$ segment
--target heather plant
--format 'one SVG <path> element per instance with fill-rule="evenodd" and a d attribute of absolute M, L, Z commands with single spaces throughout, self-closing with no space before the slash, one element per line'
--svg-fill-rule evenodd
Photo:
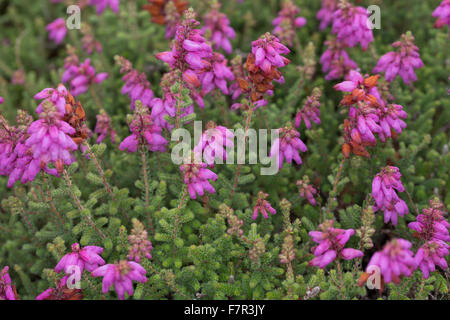
<path fill-rule="evenodd" d="M 440 1 L 262 0 L 138 0 L 42 1 L 5 1 L 0 10 L 0 300 L 149 299 L 281 299 L 301 300 L 356 299 L 424 299 L 443 300 L 449 298 L 449 234 L 450 182 L 448 68 L 449 0 Z M 74 4 L 79 5 L 81 29 L 68 27 L 66 7 Z M 381 7 L 381 29 L 370 28 L 368 5 Z M 263 173 L 272 159 L 276 172 Z"/>

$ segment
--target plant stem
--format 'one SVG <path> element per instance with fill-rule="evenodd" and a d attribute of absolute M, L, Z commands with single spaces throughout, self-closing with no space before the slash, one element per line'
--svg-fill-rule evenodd
<path fill-rule="evenodd" d="M 81 203 L 79 199 L 76 195 L 72 190 L 72 183 L 68 174 L 66 170 L 64 168 L 63 173 L 64 177 L 68 187 L 69 193 L 70 193 L 78 208 L 81 214 L 82 214 L 83 208 Z M 89 225 L 99 234 L 102 239 L 105 239 L 106 237 L 103 232 L 99 229 L 97 227 L 89 215 L 85 215 L 86 220 Z"/>
<path fill-rule="evenodd" d="M 331 199 L 332 197 L 335 198 L 336 196 L 337 189 L 338 183 L 340 179 L 341 174 L 346 158 L 344 157 L 341 161 L 338 169 L 337 174 L 335 178 L 332 191 L 330 193 L 331 196 L 329 197 L 327 205 L 326 215 L 328 215 L 331 211 Z"/>
<path fill-rule="evenodd" d="M 148 226 L 152 234 L 154 234 L 154 230 L 149 210 L 148 211 L 149 205 L 149 185 L 147 171 L 147 166 L 146 153 L 143 147 L 141 149 L 142 169 L 143 173 L 145 189 L 145 208 L 147 219 Z"/>
<path fill-rule="evenodd" d="M 111 187 L 107 181 L 103 170 L 98 160 L 98 159 L 92 150 L 90 146 L 87 141 L 84 141 L 83 143 L 86 148 L 89 155 L 93 160 L 97 169 L 97 170 L 101 177 L 103 181 L 103 183 L 107 191 L 113 199 L 113 192 Z"/>

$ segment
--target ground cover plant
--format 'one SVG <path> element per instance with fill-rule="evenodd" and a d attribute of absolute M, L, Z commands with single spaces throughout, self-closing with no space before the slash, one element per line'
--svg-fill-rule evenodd
<path fill-rule="evenodd" d="M 411 299 L 442 300 L 449 299 L 449 165 L 449 49 L 450 1 L 338 0 L 78 0 L 0 0 L 0 299 L 76 300 L 83 299 L 281 299 L 301 300 L 356 299 Z"/>

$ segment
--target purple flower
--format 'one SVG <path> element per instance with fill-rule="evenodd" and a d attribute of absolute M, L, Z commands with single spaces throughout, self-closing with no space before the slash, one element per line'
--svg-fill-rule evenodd
<path fill-rule="evenodd" d="M 118 57 L 117 62 L 121 67 L 120 72 L 126 74 L 121 78 L 125 83 L 121 90 L 122 94 L 128 94 L 131 100 L 130 109 L 134 110 L 136 101 L 140 100 L 144 106 L 150 106 L 151 102 L 153 98 L 153 92 L 150 83 L 147 79 L 146 75 L 132 68 L 131 62 L 122 57 Z"/>
<path fill-rule="evenodd" d="M 450 225 L 443 215 L 442 209 L 444 206 L 438 199 L 434 199 L 430 201 L 430 208 L 426 208 L 422 210 L 422 214 L 420 214 L 416 217 L 416 221 L 408 224 L 409 228 L 416 231 L 416 236 L 420 239 L 427 241 L 435 240 L 449 242 L 450 238 L 449 233 Z"/>
<path fill-rule="evenodd" d="M 303 17 L 297 16 L 300 10 L 291 0 L 287 0 L 283 2 L 282 9 L 278 14 L 278 17 L 273 20 L 271 24 L 275 26 L 273 33 L 284 43 L 292 47 L 292 42 L 296 34 L 296 29 L 302 27 L 306 24 L 306 19 Z"/>
<path fill-rule="evenodd" d="M 384 142 L 387 137 L 391 137 L 391 133 L 393 129 L 399 135 L 402 131 L 402 129 L 406 128 L 406 124 L 402 119 L 407 119 L 407 113 L 404 111 L 402 106 L 397 104 L 389 104 L 385 107 L 379 107 L 379 124 L 382 130 L 378 132 L 380 139 Z"/>
<path fill-rule="evenodd" d="M 211 41 L 213 44 L 215 49 L 218 50 L 221 48 L 228 54 L 231 54 L 232 50 L 232 47 L 229 39 L 234 39 L 236 35 L 234 29 L 230 26 L 230 22 L 226 14 L 219 12 L 221 4 L 218 2 L 212 4 L 211 9 L 204 17 L 204 23 L 205 25 L 202 29 L 203 32 L 209 32 L 211 36 Z"/>
<path fill-rule="evenodd" d="M 207 129 L 202 135 L 199 142 L 194 148 L 194 152 L 201 157 L 203 154 L 203 159 L 208 165 L 213 166 L 216 160 L 220 164 L 226 160 L 227 156 L 226 147 L 234 147 L 234 134 L 224 126 L 217 126 L 214 122 L 210 121 L 207 125 Z"/>
<path fill-rule="evenodd" d="M 309 130 L 311 127 L 311 121 L 317 124 L 321 124 L 320 117 L 320 109 L 319 111 L 320 103 L 320 99 L 321 93 L 320 89 L 316 88 L 313 91 L 311 96 L 308 96 L 301 110 L 299 110 L 296 116 L 295 121 L 295 127 L 299 127 L 302 121 L 302 119 Z"/>
<path fill-rule="evenodd" d="M 96 116 L 97 120 L 94 132 L 98 134 L 98 139 L 97 137 L 96 143 L 101 143 L 109 134 L 112 141 L 110 142 L 115 143 L 116 139 L 116 133 L 113 129 L 111 124 L 111 120 L 104 110 L 103 110 Z"/>
<path fill-rule="evenodd" d="M 438 7 L 434 10 L 432 15 L 434 18 L 438 18 L 434 25 L 435 28 L 440 28 L 446 25 L 450 27 L 450 0 L 443 0 Z"/>
<path fill-rule="evenodd" d="M 68 272 L 68 268 L 71 266 L 77 266 L 81 274 L 85 268 L 90 273 L 100 265 L 104 265 L 105 261 L 100 257 L 100 254 L 103 253 L 103 248 L 96 246 L 85 246 L 82 249 L 78 243 L 74 243 L 71 247 L 72 251 L 71 253 L 64 255 L 58 263 L 55 268 L 55 272 L 59 273 L 64 270 L 64 272 Z"/>
<path fill-rule="evenodd" d="M 212 57 L 210 61 L 210 66 L 203 71 L 205 72 L 200 75 L 200 81 L 202 85 L 202 94 L 204 95 L 210 92 L 216 87 L 220 89 L 225 95 L 230 94 L 227 85 L 227 80 L 234 81 L 234 76 L 232 72 L 227 65 L 227 61 L 222 54 L 214 52 Z"/>
<path fill-rule="evenodd" d="M 341 1 L 338 5 L 338 10 L 335 11 L 333 15 L 333 20 L 332 33 L 337 35 L 337 40 L 349 47 L 354 47 L 359 43 L 364 51 L 367 49 L 369 43 L 373 41 L 373 36 L 372 31 L 368 26 L 369 23 L 367 10 L 362 7 L 356 7 L 345 1 Z"/>
<path fill-rule="evenodd" d="M 316 266 L 320 268 L 324 268 L 329 264 L 339 257 L 346 260 L 350 260 L 364 255 L 362 251 L 351 248 L 344 248 L 350 237 L 355 233 L 353 229 L 347 229 L 347 230 L 335 228 L 333 226 L 334 222 L 331 220 L 327 220 L 319 226 L 320 231 L 311 231 L 309 234 L 314 242 L 315 242 L 319 245 L 313 247 L 311 250 L 315 257 L 308 263 L 312 266 Z"/>
<path fill-rule="evenodd" d="M 385 104 L 378 91 L 377 86 L 379 76 L 377 75 L 364 78 L 358 71 L 351 70 L 345 78 L 346 81 L 339 83 L 334 86 L 334 89 L 338 91 L 348 92 L 351 93 L 347 95 L 341 100 L 341 104 L 349 106 L 353 105 L 358 102 L 363 101 L 369 106 L 377 106 L 379 105 L 384 106 Z"/>
<path fill-rule="evenodd" d="M 133 286 L 132 281 L 137 281 L 144 284 L 147 280 L 145 276 L 146 270 L 139 264 L 133 261 L 122 260 L 114 264 L 107 264 L 96 269 L 92 273 L 93 278 L 101 276 L 103 277 L 102 293 L 107 293 L 113 284 L 120 300 L 123 300 L 126 291 L 130 297 L 133 295 Z"/>
<path fill-rule="evenodd" d="M 303 152 L 307 152 L 307 147 L 300 138 L 300 133 L 296 130 L 289 124 L 289 125 L 283 128 L 278 128 L 279 137 L 273 143 L 270 152 L 270 157 L 277 157 L 279 170 L 283 165 L 284 159 L 288 163 L 292 163 L 293 159 L 298 165 L 302 164 L 302 160 L 299 154 L 299 151 Z"/>
<path fill-rule="evenodd" d="M 49 33 L 49 38 L 57 44 L 61 43 L 65 37 L 67 32 L 65 20 L 62 18 L 58 18 L 46 26 L 46 29 Z"/>
<path fill-rule="evenodd" d="M 162 52 L 155 55 L 159 59 L 169 64 L 170 68 L 173 70 L 179 70 L 182 74 L 183 81 L 194 87 L 199 87 L 201 83 L 199 78 L 205 68 L 209 68 L 210 64 L 209 60 L 212 56 L 212 49 L 203 36 L 201 29 L 195 29 L 200 23 L 194 19 L 195 15 L 193 11 L 187 10 L 185 18 L 177 27 L 175 38 L 171 51 Z"/>
<path fill-rule="evenodd" d="M 255 58 L 254 66 L 261 68 L 264 73 L 268 74 L 272 72 L 272 67 L 278 68 L 286 66 L 290 61 L 286 58 L 281 55 L 283 54 L 287 54 L 291 51 L 280 42 L 278 38 L 268 33 L 267 33 L 260 38 L 252 42 L 252 53 Z M 277 80 L 280 83 L 284 83 L 284 79 L 281 75 L 281 78 Z"/>
<path fill-rule="evenodd" d="M 372 257 L 367 267 L 369 271 L 369 266 L 377 266 L 380 270 L 382 276 L 385 283 L 389 283 L 393 281 L 395 284 L 399 284 L 402 276 L 410 277 L 417 267 L 413 257 L 413 253 L 410 249 L 411 247 L 411 243 L 403 239 L 394 239 L 387 243 L 382 250 L 375 253 Z"/>
<path fill-rule="evenodd" d="M 16 297 L 13 288 L 11 284 L 11 279 L 8 273 L 9 268 L 10 267 L 6 266 L 1 270 L 0 275 L 0 300 L 16 300 Z"/>
<path fill-rule="evenodd" d="M 119 8 L 120 0 L 90 0 L 89 5 L 94 6 L 96 7 L 96 11 L 97 15 L 101 15 L 105 9 L 109 6 L 113 12 L 117 14 L 119 10 Z"/>
<path fill-rule="evenodd" d="M 385 79 L 390 82 L 394 80 L 397 75 L 399 75 L 407 85 L 417 80 L 417 76 L 415 74 L 414 69 L 420 68 L 424 65 L 421 59 L 418 51 L 418 47 L 414 45 L 414 36 L 409 32 L 402 35 L 401 40 L 393 43 L 392 46 L 399 49 L 397 52 L 389 52 L 381 57 L 372 72 L 375 73 L 385 72 Z"/>
<path fill-rule="evenodd" d="M 326 51 L 322 55 L 320 59 L 320 63 L 322 64 L 322 71 L 327 74 L 325 77 L 326 80 L 332 80 L 342 78 L 346 76 L 350 71 L 358 68 L 357 64 L 352 60 L 349 57 L 347 53 L 344 49 L 344 45 L 334 39 L 324 42 L 328 47 Z"/>
<path fill-rule="evenodd" d="M 147 108 L 141 105 L 137 105 L 131 122 L 129 127 L 132 134 L 123 140 L 119 146 L 119 149 L 123 151 L 126 150 L 129 152 L 137 152 L 140 145 L 141 146 L 146 146 L 151 151 L 156 151 L 165 152 L 166 150 L 167 141 L 161 134 L 161 129 L 158 125 L 154 124 L 151 116 L 148 112 Z"/>
<path fill-rule="evenodd" d="M 183 175 L 184 183 L 187 185 L 189 194 L 191 199 L 196 199 L 197 195 L 202 196 L 204 195 L 206 190 L 209 193 L 215 193 L 215 190 L 208 180 L 217 181 L 217 175 L 213 172 L 207 168 L 207 163 L 185 163 L 180 166 L 180 169 Z"/>
<path fill-rule="evenodd" d="M 405 189 L 400 180 L 401 174 L 397 167 L 390 166 L 386 166 L 374 178 L 372 184 L 372 195 L 375 200 L 375 204 L 373 207 L 373 211 L 382 210 L 384 213 L 384 222 L 388 223 L 390 220 L 395 227 L 397 225 L 398 215 L 403 216 L 408 213 L 408 208 L 405 202 L 398 197 L 396 191 L 403 192 Z"/>
<path fill-rule="evenodd" d="M 0 96 L 0 103 L 1 105 L 4 101 L 4 98 Z"/>
<path fill-rule="evenodd" d="M 90 60 L 88 57 L 83 63 L 79 64 L 73 64 L 69 66 L 65 64 L 66 69 L 62 77 L 62 82 L 70 82 L 70 90 L 73 96 L 76 96 L 86 92 L 91 85 L 95 83 L 100 83 L 104 81 L 108 76 L 106 72 L 96 74 L 95 68 L 90 65 Z"/>
<path fill-rule="evenodd" d="M 252 219 L 255 220 L 257 219 L 259 212 L 260 212 L 265 219 L 268 219 L 268 215 L 267 211 L 271 213 L 272 214 L 276 214 L 276 211 L 267 200 L 265 200 L 268 196 L 268 194 L 261 191 L 258 191 L 257 201 L 253 209 Z"/>
<path fill-rule="evenodd" d="M 36 109 L 36 113 L 43 113 L 43 104 L 47 101 L 56 106 L 57 109 L 60 114 L 63 115 L 66 113 L 66 97 L 68 97 L 68 92 L 63 84 L 59 84 L 57 89 L 50 88 L 46 88 L 41 91 L 34 96 L 34 99 L 40 100 L 45 99 L 38 106 Z"/>
<path fill-rule="evenodd" d="M 415 263 L 421 270 L 425 279 L 429 278 L 429 273 L 435 271 L 435 265 L 440 266 L 445 271 L 448 267 L 445 257 L 449 255 L 449 245 L 445 242 L 441 240 L 432 240 L 427 242 L 418 250 L 414 259 Z"/>
<path fill-rule="evenodd" d="M 152 244 L 148 239 L 148 232 L 144 229 L 144 225 L 138 220 L 134 218 L 132 221 L 133 225 L 133 228 L 130 235 L 128 236 L 128 240 L 130 247 L 128 257 L 128 259 L 140 263 L 143 257 L 150 259 L 152 258 L 151 251 L 153 249 Z"/>
<path fill-rule="evenodd" d="M 298 180 L 296 183 L 299 189 L 299 196 L 303 198 L 305 198 L 309 201 L 311 205 L 316 205 L 316 201 L 314 197 L 315 194 L 317 194 L 317 190 L 311 185 L 309 184 L 310 180 L 306 175 L 302 180 Z"/>
<path fill-rule="evenodd" d="M 318 12 L 316 18 L 321 21 L 320 24 L 319 29 L 322 30 L 332 23 L 333 19 L 333 15 L 337 8 L 337 5 L 338 1 L 336 0 L 322 0 L 322 4 L 321 8 Z"/>

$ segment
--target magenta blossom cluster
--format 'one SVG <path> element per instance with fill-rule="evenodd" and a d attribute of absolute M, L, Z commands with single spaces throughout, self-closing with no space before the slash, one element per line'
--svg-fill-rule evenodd
<path fill-rule="evenodd" d="M 408 208 L 405 202 L 399 198 L 395 190 L 399 192 L 406 191 L 400 179 L 401 174 L 398 168 L 393 166 L 385 166 L 375 177 L 372 183 L 372 195 L 375 200 L 375 204 L 373 207 L 374 211 L 381 210 L 384 212 L 384 222 L 387 224 L 390 220 L 395 227 L 398 221 L 398 215 L 403 216 L 408 213 Z"/>
<path fill-rule="evenodd" d="M 63 278 L 56 283 L 56 288 L 49 288 L 45 290 L 34 299 L 36 300 L 63 300 L 67 297 L 66 296 L 64 292 L 67 291 L 67 284 L 68 276 L 64 276 Z"/>
<path fill-rule="evenodd" d="M 230 130 L 223 126 L 217 126 L 214 122 L 210 121 L 207 125 L 207 129 L 202 135 L 198 143 L 194 148 L 194 153 L 198 156 L 203 156 L 204 161 L 210 166 L 214 166 L 215 162 L 222 164 L 227 158 L 226 147 L 234 147 L 234 134 Z"/>
<path fill-rule="evenodd" d="M 411 229 L 415 230 L 417 233 L 417 237 L 425 241 L 436 240 L 450 242 L 450 238 L 449 234 L 450 224 L 445 218 L 442 210 L 444 205 L 438 200 L 430 200 L 430 208 L 426 208 L 422 210 L 422 214 L 420 214 L 416 217 L 416 221 L 409 223 L 408 226 Z"/>
<path fill-rule="evenodd" d="M 402 36 L 400 41 L 393 42 L 392 46 L 398 50 L 396 52 L 392 51 L 385 54 L 379 60 L 373 71 L 375 73 L 385 72 L 385 79 L 390 82 L 394 80 L 397 75 L 400 76 L 407 85 L 417 80 L 417 76 L 413 70 L 423 67 L 423 63 L 420 57 L 418 47 L 414 45 L 414 36 L 409 32 Z"/>
<path fill-rule="evenodd" d="M 106 264 L 96 269 L 92 272 L 92 276 L 97 277 L 103 277 L 102 286 L 102 292 L 107 293 L 113 284 L 120 300 L 124 299 L 125 291 L 129 296 L 133 295 L 133 286 L 132 281 L 137 281 L 144 284 L 148 279 L 145 277 L 146 271 L 138 262 L 122 260 L 114 264 Z"/>
<path fill-rule="evenodd" d="M 1 105 L 4 101 L 4 98 L 0 96 L 0 103 Z"/>
<path fill-rule="evenodd" d="M 312 128 L 311 127 L 311 121 L 317 124 L 321 124 L 320 117 L 320 100 L 321 93 L 320 89 L 316 88 L 312 91 L 312 95 L 308 96 L 303 106 L 296 115 L 295 122 L 295 127 L 299 128 L 301 123 L 303 120 L 305 124 L 308 129 Z"/>
<path fill-rule="evenodd" d="M 320 22 L 319 29 L 322 30 L 332 23 L 333 19 L 333 15 L 336 10 L 337 10 L 338 0 L 322 0 L 321 3 L 321 8 L 318 12 L 316 18 L 321 21 Z"/>
<path fill-rule="evenodd" d="M 202 94 L 204 95 L 208 93 L 213 90 L 217 87 L 222 91 L 222 93 L 227 95 L 230 93 L 227 86 L 227 80 L 232 81 L 234 80 L 234 76 L 231 70 L 227 65 L 227 61 L 223 55 L 219 53 L 214 52 L 210 61 L 210 67 L 205 68 L 204 73 L 201 74 L 200 79 L 202 86 Z"/>
<path fill-rule="evenodd" d="M 67 32 L 65 19 L 61 18 L 58 18 L 46 26 L 46 29 L 49 33 L 49 39 L 53 41 L 57 44 L 61 43 L 65 37 Z"/>
<path fill-rule="evenodd" d="M 185 19 L 177 27 L 175 38 L 171 51 L 161 52 L 156 55 L 157 58 L 169 64 L 170 68 L 173 70 L 178 70 L 181 72 L 183 80 L 188 84 L 198 88 L 201 84 L 200 79 L 204 69 L 208 69 L 211 65 L 209 61 L 212 57 L 212 49 L 203 36 L 200 29 L 195 28 L 199 26 L 199 22 L 195 20 L 193 12 L 188 10 L 185 15 Z"/>
<path fill-rule="evenodd" d="M 177 100 L 174 94 L 170 90 L 170 88 L 163 88 L 163 98 L 156 98 L 152 99 L 151 104 L 151 116 L 154 122 L 154 124 L 170 131 L 173 129 L 174 125 L 173 125 L 166 121 L 165 117 L 168 115 L 169 117 L 174 118 L 176 115 L 176 111 Z M 189 106 L 181 109 L 180 117 L 182 118 L 188 116 L 194 112 L 194 104 Z"/>
<path fill-rule="evenodd" d="M 269 74 L 272 72 L 273 67 L 274 69 L 288 65 L 290 61 L 281 55 L 289 54 L 290 50 L 280 42 L 278 38 L 270 34 L 266 34 L 258 39 L 259 40 L 252 41 L 252 53 L 255 58 L 255 66 L 260 67 L 264 73 Z M 282 75 L 276 82 L 282 83 L 284 82 L 284 78 Z"/>
<path fill-rule="evenodd" d="M 96 74 L 95 68 L 90 65 L 90 60 L 88 57 L 83 63 L 79 64 L 65 65 L 66 70 L 63 74 L 62 78 L 62 82 L 70 82 L 70 90 L 73 96 L 76 96 L 86 92 L 91 85 L 95 83 L 97 84 L 102 82 L 108 77 L 108 73 L 104 72 Z"/>
<path fill-rule="evenodd" d="M 55 268 L 55 272 L 59 273 L 62 271 L 69 273 L 70 272 L 69 267 L 73 266 L 77 266 L 79 269 L 80 274 L 85 270 L 91 272 L 100 266 L 105 264 L 105 262 L 100 256 L 103 252 L 103 248 L 96 246 L 85 246 L 82 249 L 78 243 L 75 243 L 71 246 L 72 252 L 63 256 L 58 263 Z"/>
<path fill-rule="evenodd" d="M 0 275 L 0 300 L 16 300 L 16 299 L 11 283 L 11 279 L 9 274 L 8 273 L 9 268 L 10 267 L 6 266 L 1 270 Z"/>
<path fill-rule="evenodd" d="M 259 191 L 258 194 L 256 203 L 253 209 L 252 219 L 255 220 L 257 219 L 259 213 L 261 213 L 264 218 L 268 220 L 268 211 L 272 214 L 276 214 L 276 211 L 266 199 L 268 196 L 268 194 L 261 191 Z"/>
<path fill-rule="evenodd" d="M 435 22 L 434 27 L 437 28 L 441 28 L 445 25 L 447 25 L 450 29 L 450 0 L 443 0 L 438 7 L 434 10 L 432 15 L 433 17 L 439 19 Z"/>
<path fill-rule="evenodd" d="M 97 138 L 96 143 L 101 143 L 109 134 L 112 143 L 115 143 L 116 139 L 116 133 L 112 127 L 111 120 L 109 116 L 107 115 L 105 111 L 102 111 L 96 116 L 97 120 L 96 125 L 94 131 L 94 132 L 98 134 Z"/>
<path fill-rule="evenodd" d="M 290 164 L 294 160 L 298 165 L 302 164 L 302 160 L 298 152 L 307 152 L 307 147 L 300 138 L 300 133 L 296 130 L 290 125 L 286 126 L 286 127 L 277 129 L 279 136 L 273 143 L 270 152 L 270 157 L 276 157 L 278 161 L 278 166 L 280 170 L 283 165 L 284 160 Z"/>
<path fill-rule="evenodd" d="M 296 184 L 299 189 L 299 196 L 303 198 L 305 198 L 309 201 L 311 205 L 316 205 L 316 201 L 314 197 L 317 193 L 317 190 L 308 182 L 310 182 L 308 177 L 306 176 L 301 180 L 297 180 Z"/>
<path fill-rule="evenodd" d="M 183 163 L 180 167 L 183 177 L 184 183 L 187 185 L 189 194 L 191 199 L 196 199 L 197 195 L 202 196 L 204 195 L 206 190 L 209 193 L 215 193 L 214 187 L 210 184 L 209 180 L 216 181 L 218 176 L 213 172 L 207 168 L 207 163 Z"/>
<path fill-rule="evenodd" d="M 120 0 L 90 0 L 89 5 L 97 7 L 96 8 L 96 13 L 99 15 L 101 15 L 105 9 L 109 6 L 113 12 L 117 14 L 119 12 L 119 8 Z"/>
<path fill-rule="evenodd" d="M 369 43 L 373 42 L 373 36 L 372 31 L 369 27 L 369 23 L 367 10 L 362 7 L 356 7 L 346 1 L 342 1 L 338 5 L 338 9 L 333 14 L 333 18 L 332 33 L 337 35 L 337 40 L 349 47 L 354 47 L 359 44 L 360 44 L 363 50 L 367 49 Z"/>
<path fill-rule="evenodd" d="M 8 185 L 11 188 L 18 179 L 23 183 L 34 180 L 35 176 L 42 170 L 50 174 L 55 175 L 62 172 L 64 165 L 69 165 L 76 160 L 72 152 L 77 150 L 77 145 L 69 135 L 74 134 L 76 130 L 62 119 L 60 114 L 52 104 L 48 103 L 43 106 L 43 111 L 40 115 L 40 119 L 32 122 L 27 131 L 28 137 L 24 143 L 19 143 L 15 148 L 15 152 L 17 156 L 15 167 L 10 174 Z M 50 163 L 56 168 L 49 168 Z"/>
<path fill-rule="evenodd" d="M 408 277 L 412 275 L 417 266 L 414 260 L 413 253 L 410 249 L 412 245 L 409 241 L 402 239 L 393 239 L 385 245 L 383 249 L 375 253 L 371 258 L 367 267 L 369 271 L 372 265 L 378 267 L 385 283 L 393 282 L 396 284 L 400 283 L 401 277 L 404 276 Z"/>
<path fill-rule="evenodd" d="M 322 71 L 326 73 L 325 80 L 331 80 L 338 79 L 346 76 L 350 71 L 358 68 L 357 63 L 350 59 L 345 49 L 345 45 L 342 44 L 334 39 L 331 39 L 325 42 L 325 44 L 327 46 L 327 50 L 323 53 L 320 59 L 320 63 L 322 64 Z"/>
<path fill-rule="evenodd" d="M 211 41 L 213 44 L 215 49 L 218 50 L 221 48 L 228 54 L 232 54 L 232 47 L 230 39 L 234 39 L 236 35 L 234 29 L 230 26 L 230 22 L 226 14 L 220 12 L 219 10 L 221 5 L 218 1 L 212 5 L 211 9 L 204 17 L 204 23 L 205 25 L 202 29 L 203 32 L 209 32 L 211 36 Z"/>
<path fill-rule="evenodd" d="M 280 10 L 277 17 L 271 22 L 275 27 L 273 33 L 284 43 L 292 47 L 293 40 L 296 35 L 296 29 L 304 26 L 307 22 L 305 18 L 297 15 L 299 14 L 300 10 L 291 0 L 284 0 L 282 10 Z"/>
<path fill-rule="evenodd" d="M 362 251 L 351 248 L 344 248 L 351 236 L 355 233 L 353 229 L 343 230 L 345 229 L 334 228 L 334 221 L 329 220 L 319 225 L 320 231 L 311 231 L 309 234 L 313 241 L 319 245 L 313 247 L 311 250 L 315 257 L 308 263 L 312 266 L 316 266 L 323 269 L 337 258 L 348 260 L 364 256 Z"/>
<path fill-rule="evenodd" d="M 46 102 L 56 106 L 58 112 L 63 115 L 66 113 L 66 99 L 68 96 L 68 92 L 63 84 L 59 84 L 56 89 L 52 88 L 46 88 L 41 91 L 34 96 L 34 99 L 39 100 L 43 100 L 36 109 L 36 113 L 41 114 L 43 111 L 43 106 Z"/>
<path fill-rule="evenodd" d="M 117 63 L 121 66 L 120 73 L 125 75 L 121 78 L 125 83 L 121 90 L 122 94 L 126 94 L 130 97 L 131 101 L 130 106 L 131 110 L 134 110 L 136 101 L 140 100 L 144 106 L 150 106 L 151 102 L 153 98 L 153 92 L 150 83 L 147 79 L 146 75 L 132 68 L 131 62 L 122 57 L 117 57 Z"/>
<path fill-rule="evenodd" d="M 141 105 L 136 105 L 135 113 L 129 127 L 132 134 L 123 140 L 119 146 L 119 149 L 123 151 L 126 150 L 129 152 L 137 152 L 140 146 L 146 146 L 151 151 L 165 152 L 168 141 L 161 135 L 162 129 L 158 125 L 154 124 L 151 115 L 148 113 L 147 108 Z"/>
<path fill-rule="evenodd" d="M 442 210 L 444 206 L 438 199 L 430 200 L 430 207 L 422 210 L 422 213 L 417 216 L 415 221 L 408 224 L 409 228 L 415 231 L 415 236 L 424 242 L 417 252 L 415 258 L 415 262 L 422 272 L 426 280 L 431 272 L 435 271 L 436 265 L 440 266 L 444 271 L 448 266 L 445 257 L 449 255 L 449 247 L 448 243 L 450 240 L 449 232 L 450 224 L 445 218 Z"/>
<path fill-rule="evenodd" d="M 128 259 L 140 263 L 143 258 L 152 259 L 151 250 L 153 249 L 152 244 L 148 238 L 148 232 L 144 228 L 143 224 L 136 219 L 132 219 L 133 227 L 131 234 L 128 236 L 129 250 Z"/>

